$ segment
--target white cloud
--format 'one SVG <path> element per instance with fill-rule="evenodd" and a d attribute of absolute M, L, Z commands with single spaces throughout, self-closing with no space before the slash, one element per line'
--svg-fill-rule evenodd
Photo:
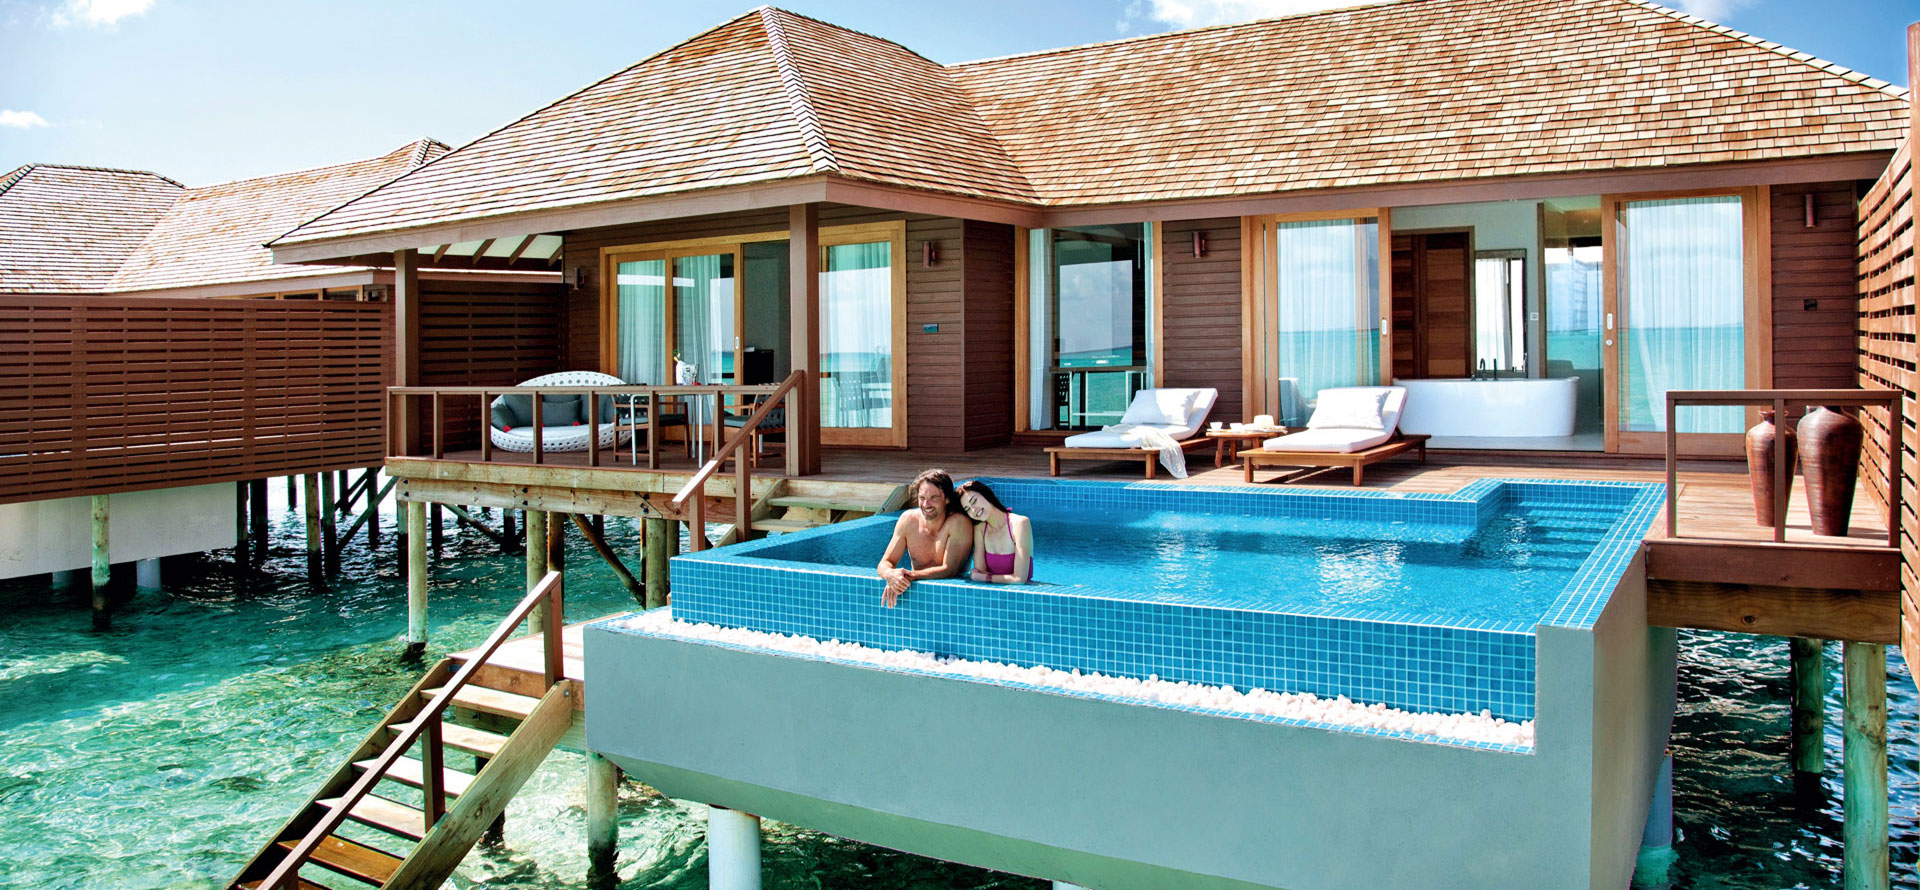
<path fill-rule="evenodd" d="M 129 16 L 145 13 L 156 0 L 68 0 L 64 7 L 51 14 L 51 23 L 56 27 L 65 27 L 76 24 L 95 26 L 110 26 Z"/>
<path fill-rule="evenodd" d="M 0 127 L 11 127 L 23 129 L 50 126 L 46 120 L 34 112 L 0 109 Z"/>
<path fill-rule="evenodd" d="M 1752 4 L 1753 0 L 1677 0 L 1676 6 L 1685 13 L 1717 23 L 1722 23 L 1739 10 Z"/>
<path fill-rule="evenodd" d="M 1368 4 L 1379 0 L 1137 0 L 1127 8 L 1126 17 L 1119 25 L 1123 32 L 1129 30 L 1134 20 L 1145 19 L 1180 29 L 1238 22 L 1344 7 Z"/>

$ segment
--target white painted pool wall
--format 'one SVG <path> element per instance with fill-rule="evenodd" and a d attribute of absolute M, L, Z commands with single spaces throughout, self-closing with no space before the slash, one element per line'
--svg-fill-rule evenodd
<path fill-rule="evenodd" d="M 109 495 L 109 546 L 111 562 L 117 563 L 234 547 L 237 533 L 234 485 L 227 483 L 119 493 Z M 92 548 L 91 497 L 78 497 L 0 505 L 0 579 L 36 574 L 90 568 Z"/>
<path fill-rule="evenodd" d="M 1407 433 L 1463 437 L 1567 437 L 1575 433 L 1579 377 L 1543 379 L 1512 379 L 1490 380 L 1447 379 L 1397 380 L 1394 384 L 1408 389 L 1406 404 L 1400 420 L 1400 429 Z"/>
<path fill-rule="evenodd" d="M 716 804 L 890 848 L 1103 890 L 1168 887 L 1407 888 L 1621 888 L 1629 879 L 1673 709 L 1674 634 L 1645 626 L 1643 572 L 1636 562 L 1593 630 L 1542 628 L 1538 638 L 1538 744 L 1532 754 L 1514 754 L 1260 722 L 780 656 L 588 628 L 586 744 L 669 796 Z"/>

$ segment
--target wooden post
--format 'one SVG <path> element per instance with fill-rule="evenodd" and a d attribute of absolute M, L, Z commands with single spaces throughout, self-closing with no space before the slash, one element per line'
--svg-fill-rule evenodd
<path fill-rule="evenodd" d="M 547 533 L 548 516 L 546 512 L 529 509 L 525 512 L 526 544 L 525 548 L 526 566 L 526 592 L 530 594 L 547 571 L 547 556 L 545 544 Z"/>
<path fill-rule="evenodd" d="M 287 487 L 288 507 L 291 509 L 298 507 L 298 477 L 294 475 L 289 475 L 286 479 Z"/>
<path fill-rule="evenodd" d="M 1844 642 L 1843 859 L 1843 887 L 1847 890 L 1886 890 L 1890 882 L 1886 732 L 1885 644 Z"/>
<path fill-rule="evenodd" d="M 617 852 L 618 828 L 617 809 L 618 767 L 599 753 L 588 751 L 586 755 L 587 765 L 587 847 L 589 860 L 587 882 L 590 887 L 613 883 Z"/>
<path fill-rule="evenodd" d="M 379 541 L 380 505 L 383 501 L 387 490 L 394 484 L 394 480 L 389 480 L 387 486 L 377 486 L 377 476 L 371 476 L 367 481 L 368 502 L 363 512 L 367 531 L 367 541 L 370 554 L 377 553 Z"/>
<path fill-rule="evenodd" d="M 479 841 L 482 845 L 497 847 L 504 844 L 505 819 L 504 810 L 485 828 Z M 485 769 L 491 759 L 483 756 L 475 755 L 474 772 L 476 776 Z"/>
<path fill-rule="evenodd" d="M 91 496 L 91 592 L 92 624 L 95 630 L 107 630 L 110 626 L 110 602 L 108 591 L 111 574 L 109 528 L 109 496 L 103 494 Z"/>
<path fill-rule="evenodd" d="M 1818 777 L 1823 771 L 1824 704 L 1826 688 L 1822 640 L 1799 637 L 1790 637 L 1790 676 L 1793 693 L 1791 708 L 1791 756 L 1794 773 Z"/>
<path fill-rule="evenodd" d="M 335 488 L 336 474 L 323 471 L 319 474 L 320 484 L 320 519 L 322 552 L 325 570 L 330 574 L 338 570 L 339 563 L 338 554 L 339 544 L 336 520 L 336 497 L 345 487 Z"/>
<path fill-rule="evenodd" d="M 431 506 L 428 526 L 432 550 L 437 556 L 444 546 L 444 518 L 441 504 L 436 503 Z"/>
<path fill-rule="evenodd" d="M 572 514 L 572 522 L 579 528 L 583 535 L 613 571 L 626 589 L 635 597 L 636 602 L 644 606 L 646 599 L 644 590 L 605 540 L 601 525 L 588 522 L 581 514 Z"/>
<path fill-rule="evenodd" d="M 264 563 L 268 553 L 269 536 L 268 517 L 268 479 L 262 478 L 251 482 L 251 500 L 250 519 L 252 526 L 251 540 L 257 562 Z"/>
<path fill-rule="evenodd" d="M 304 474 L 306 543 L 307 565 L 310 579 L 318 580 L 322 574 L 323 562 L 321 528 L 321 515 L 322 507 L 319 494 L 320 483 L 319 474 Z"/>
<path fill-rule="evenodd" d="M 246 563 L 250 546 L 248 517 L 249 487 L 247 481 L 239 481 L 235 483 L 236 497 L 235 507 L 236 527 L 236 534 L 234 552 L 234 561 L 237 565 Z"/>
<path fill-rule="evenodd" d="M 805 378 L 790 396 L 787 417 L 786 472 L 790 477 L 820 473 L 819 438 L 820 372 L 820 291 L 821 249 L 818 230 L 819 204 L 791 204 L 789 217 L 790 241 L 790 361 L 792 370 L 805 371 Z"/>
<path fill-rule="evenodd" d="M 670 597 L 669 574 L 669 559 L 677 554 L 679 541 L 678 524 L 671 520 L 655 517 L 649 517 L 644 520 L 645 583 L 646 607 L 650 609 L 668 605 Z"/>
<path fill-rule="evenodd" d="M 401 250 L 394 253 L 395 384 L 401 386 L 421 386 L 421 299 L 418 274 L 419 256 L 416 250 Z M 423 431 L 422 414 L 417 397 L 400 397 L 392 417 L 397 433 L 396 441 L 402 454 L 419 455 Z"/>
<path fill-rule="evenodd" d="M 418 501 L 407 501 L 405 510 L 407 532 L 402 539 L 407 542 L 408 628 L 405 656 L 411 658 L 419 657 L 424 651 L 427 634 L 427 593 L 426 504 Z"/>
<path fill-rule="evenodd" d="M 510 552 L 515 543 L 517 535 L 514 510 L 509 508 L 502 508 L 502 553 Z"/>
<path fill-rule="evenodd" d="M 564 580 L 565 568 L 565 544 L 568 513 L 549 513 L 545 531 L 546 572 L 560 574 Z M 533 615 L 537 628 L 543 633 L 564 621 L 556 622 L 550 612 L 556 602 L 562 601 L 564 586 L 563 580 L 556 587 L 555 596 L 539 604 Z"/>

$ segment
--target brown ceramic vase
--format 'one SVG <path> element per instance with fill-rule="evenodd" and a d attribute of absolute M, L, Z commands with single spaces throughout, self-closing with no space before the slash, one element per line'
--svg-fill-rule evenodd
<path fill-rule="evenodd" d="M 1816 407 L 1806 413 L 1798 424 L 1797 435 L 1813 530 L 1816 535 L 1843 536 L 1848 532 L 1863 439 L 1861 423 L 1849 415 L 1823 407 Z"/>
<path fill-rule="evenodd" d="M 1760 411 L 1761 420 L 1746 433 L 1746 452 L 1757 525 L 1770 527 L 1774 524 L 1775 481 L 1774 462 L 1776 452 L 1783 452 L 1787 467 L 1786 484 L 1790 495 L 1797 452 L 1795 429 L 1779 429 L 1776 425 L 1775 411 L 1768 409 Z"/>

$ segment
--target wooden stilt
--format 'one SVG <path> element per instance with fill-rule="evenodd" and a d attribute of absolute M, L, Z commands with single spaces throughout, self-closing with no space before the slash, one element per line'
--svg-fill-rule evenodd
<path fill-rule="evenodd" d="M 235 504 L 236 532 L 234 554 L 234 562 L 241 565 L 246 562 L 250 546 L 249 537 L 248 509 L 249 499 L 249 484 L 245 481 L 235 482 L 236 498 Z"/>
<path fill-rule="evenodd" d="M 544 511 L 527 510 L 525 516 L 526 538 L 527 546 L 525 547 L 527 592 L 531 592 L 547 571 L 545 542 L 548 517 Z"/>
<path fill-rule="evenodd" d="M 444 508 L 453 514 L 456 524 L 470 528 L 484 535 L 492 540 L 504 550 L 510 549 L 510 542 L 502 537 L 500 533 L 489 527 L 462 507 L 458 505 L 447 504 Z"/>
<path fill-rule="evenodd" d="M 617 796 L 619 769 L 610 760 L 595 752 L 586 753 L 587 767 L 587 818 L 588 886 L 599 886 L 608 882 L 615 872 L 618 839 Z"/>
<path fill-rule="evenodd" d="M 306 550 L 308 571 L 310 578 L 317 579 L 321 576 L 323 564 L 322 555 L 322 532 L 320 520 L 321 507 L 319 493 L 319 474 L 304 474 L 305 494 Z"/>
<path fill-rule="evenodd" d="M 391 479 L 380 490 L 371 497 L 367 506 L 362 512 L 340 537 L 342 544 L 353 537 L 363 524 L 368 527 L 369 548 L 377 546 L 378 509 L 387 494 L 397 483 Z"/>
<path fill-rule="evenodd" d="M 568 513 L 549 513 L 546 529 L 546 572 L 561 574 L 562 583 L 556 585 L 555 596 L 539 605 L 532 616 L 541 630 L 555 625 L 549 621 L 549 612 L 556 601 L 563 602 L 565 567 L 565 539 Z M 559 623 L 564 624 L 564 613 Z"/>
<path fill-rule="evenodd" d="M 407 543 L 408 623 L 406 657 L 419 657 L 424 651 L 427 634 L 427 570 L 426 525 L 427 506 L 424 502 L 410 501 L 405 504 L 407 534 L 401 539 Z"/>
<path fill-rule="evenodd" d="M 339 564 L 338 556 L 339 542 L 336 522 L 335 497 L 342 488 L 336 488 L 337 474 L 328 472 L 320 472 L 320 519 L 322 554 L 326 571 L 330 574 L 337 572 Z"/>
<path fill-rule="evenodd" d="M 351 486 L 349 480 L 349 471 L 345 469 L 335 471 L 335 492 L 337 497 L 346 498 L 350 504 Z M 344 509 L 337 503 L 333 503 L 333 512 L 337 513 Z"/>
<path fill-rule="evenodd" d="M 1823 660 L 1824 641 L 1794 636 L 1790 640 L 1790 674 L 1793 690 L 1791 709 L 1791 756 L 1794 773 L 1817 776 L 1823 772 L 1824 750 L 1824 713 L 1826 686 L 1826 675 Z"/>
<path fill-rule="evenodd" d="M 502 552 L 510 552 L 517 542 L 517 533 L 515 519 L 515 511 L 511 509 L 502 509 L 502 535 L 503 539 Z"/>
<path fill-rule="evenodd" d="M 444 521 L 442 505 L 436 503 L 431 505 L 428 526 L 428 532 L 434 553 L 438 554 L 442 549 L 444 544 Z"/>
<path fill-rule="evenodd" d="M 1843 887 L 1847 890 L 1885 890 L 1890 886 L 1887 782 L 1885 644 L 1850 642 L 1843 643 L 1844 675 L 1843 824 Z"/>
<path fill-rule="evenodd" d="M 92 495 L 91 500 L 91 592 L 92 624 L 95 630 L 107 630 L 110 626 L 110 603 L 108 588 L 111 577 L 109 526 L 109 495 Z"/>
<path fill-rule="evenodd" d="M 641 605 L 645 605 L 646 597 L 644 589 L 606 542 L 600 528 L 595 524 L 587 522 L 583 516 L 575 514 L 571 517 L 575 525 L 613 571 L 622 583 Z"/>
<path fill-rule="evenodd" d="M 268 479 L 263 478 L 251 481 L 251 500 L 250 519 L 252 526 L 250 537 L 254 550 L 256 563 L 264 563 L 268 554 L 269 537 L 268 496 Z"/>
<path fill-rule="evenodd" d="M 504 845 L 505 815 L 503 810 L 483 831 L 479 843 L 486 846 L 497 847 Z M 474 759 L 475 763 L 474 771 L 476 775 L 485 769 L 492 758 L 476 755 Z"/>
<path fill-rule="evenodd" d="M 295 509 L 298 505 L 298 477 L 294 475 L 286 476 L 288 504 L 289 509 Z"/>
<path fill-rule="evenodd" d="M 646 607 L 650 609 L 667 605 L 670 599 L 668 560 L 678 552 L 679 537 L 677 523 L 667 519 L 650 517 L 644 520 L 645 584 Z"/>

